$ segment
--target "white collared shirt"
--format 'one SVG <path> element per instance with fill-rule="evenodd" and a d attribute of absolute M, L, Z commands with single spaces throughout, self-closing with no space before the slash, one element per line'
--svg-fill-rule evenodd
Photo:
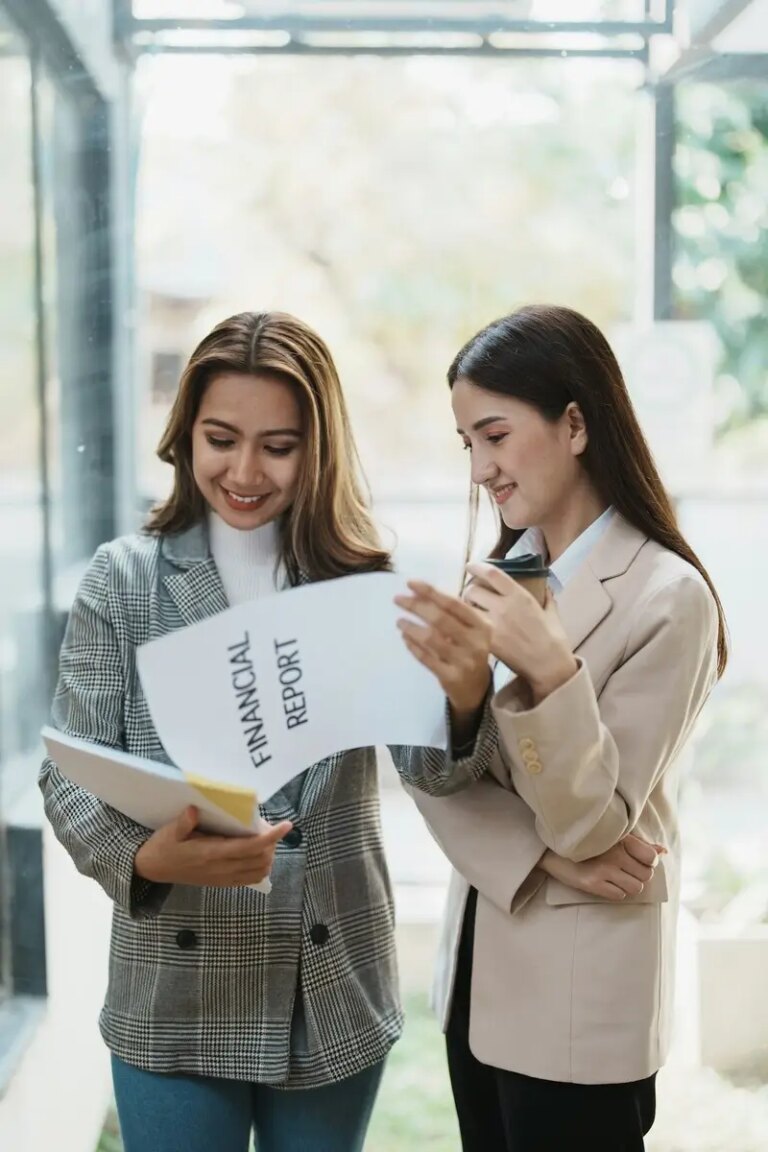
<path fill-rule="evenodd" d="M 549 584 L 555 597 L 559 594 L 585 560 L 606 530 L 614 514 L 614 509 L 611 505 L 569 545 L 558 559 L 550 564 Z M 506 555 L 511 558 L 527 553 L 540 553 L 547 562 L 547 550 L 543 535 L 539 527 L 528 528 Z"/>
<path fill-rule="evenodd" d="M 548 582 L 554 596 L 557 597 L 585 560 L 607 529 L 614 514 L 614 509 L 611 505 L 569 545 L 558 559 L 549 565 L 550 571 Z M 527 553 L 540 553 L 547 562 L 547 550 L 543 535 L 539 528 L 533 527 L 526 530 L 506 555 L 511 558 Z M 494 685 L 496 692 L 509 680 L 510 670 L 499 660 L 494 667 L 493 676 Z"/>

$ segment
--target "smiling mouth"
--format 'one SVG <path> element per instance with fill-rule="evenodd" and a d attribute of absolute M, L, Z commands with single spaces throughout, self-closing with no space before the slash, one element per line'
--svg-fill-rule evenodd
<path fill-rule="evenodd" d="M 496 503 L 500 505 L 506 502 L 514 491 L 519 486 L 514 482 L 495 489 L 491 493 Z"/>
<path fill-rule="evenodd" d="M 244 496 L 222 487 L 223 492 L 228 501 L 232 506 L 244 509 L 252 509 L 260 507 L 269 497 L 270 493 L 257 495 Z"/>

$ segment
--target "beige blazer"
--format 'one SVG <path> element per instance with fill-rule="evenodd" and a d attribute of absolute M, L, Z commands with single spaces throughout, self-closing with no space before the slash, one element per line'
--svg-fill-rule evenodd
<path fill-rule="evenodd" d="M 541 1078 L 582 1083 L 626 1082 L 649 1076 L 663 1063 L 669 1039 L 680 860 L 677 810 L 679 753 L 716 678 L 717 615 L 713 598 L 698 571 L 617 516 L 558 598 L 558 610 L 580 666 L 573 678 L 532 710 L 514 679 L 493 697 L 491 707 L 497 728 L 497 748 L 488 774 L 465 791 L 441 798 L 412 793 L 433 834 L 456 869 L 451 882 L 436 975 L 436 1004 L 445 1028 L 449 1013 L 458 938 L 469 883 L 478 889 L 469 1038 L 472 1051 L 483 1063 Z M 577 862 L 604 852 L 631 830 L 668 847 L 651 882 L 640 896 L 617 905 L 566 887 L 535 869 L 546 847 Z"/>

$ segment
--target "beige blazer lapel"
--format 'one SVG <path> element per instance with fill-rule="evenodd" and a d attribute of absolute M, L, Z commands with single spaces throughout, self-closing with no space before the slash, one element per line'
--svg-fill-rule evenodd
<path fill-rule="evenodd" d="M 567 584 L 557 599 L 558 612 L 571 647 L 574 653 L 611 611 L 613 601 L 604 582 L 626 571 L 647 539 L 644 534 L 629 524 L 620 514 L 616 513 L 605 532 L 589 556 Z"/>
<path fill-rule="evenodd" d="M 571 648 L 574 652 L 611 611 L 612 600 L 600 581 L 586 562 L 571 579 L 557 598 L 557 609 Z"/>

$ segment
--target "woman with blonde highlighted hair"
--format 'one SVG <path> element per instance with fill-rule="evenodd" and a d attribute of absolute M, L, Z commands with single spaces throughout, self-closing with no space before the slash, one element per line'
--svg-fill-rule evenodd
<path fill-rule="evenodd" d="M 241 509 L 236 503 L 233 511 L 245 514 L 232 523 L 237 529 L 279 521 L 281 557 L 293 584 L 302 572 L 311 581 L 390 567 L 389 555 L 382 549 L 372 521 L 338 373 L 327 346 L 310 327 L 289 314 L 246 312 L 232 317 L 217 326 L 196 348 L 181 379 L 179 390 L 158 449 L 159 458 L 174 467 L 174 487 L 170 498 L 152 512 L 147 531 L 158 534 L 174 534 L 188 529 L 204 517 L 207 505 L 225 517 L 229 514 L 208 485 L 200 485 L 194 469 L 194 435 L 200 407 L 212 381 L 220 390 L 223 378 L 236 378 L 235 389 L 250 377 L 260 377 L 262 393 L 267 381 L 291 409 L 292 426 L 280 436 L 264 437 L 267 456 L 291 461 L 290 516 L 279 519 L 289 505 L 284 501 L 277 509 L 272 502 Z M 231 447 L 222 436 L 207 440 L 216 449 Z M 263 403 L 262 397 L 252 390 L 252 405 Z M 240 396 L 232 396 L 235 407 L 241 403 Z"/>
<path fill-rule="evenodd" d="M 253 1131 L 260 1152 L 360 1152 L 388 1051 L 403 1028 L 395 966 L 393 905 L 381 838 L 374 748 L 336 753 L 293 780 L 261 809 L 270 830 L 250 837 L 226 838 L 199 833 L 194 808 L 153 834 L 67 780 L 49 759 L 40 776 L 48 819 L 80 871 L 98 881 L 114 903 L 109 985 L 100 1028 L 112 1055 L 115 1094 L 126 1152 L 246 1152 Z M 166 758 L 142 694 L 134 661 L 138 645 L 237 604 L 296 584 L 391 567 L 370 515 L 336 367 L 324 342 L 304 323 L 286 314 L 245 312 L 220 323 L 196 348 L 184 373 L 158 454 L 174 471 L 173 493 L 151 515 L 145 532 L 101 545 L 81 583 L 63 644 L 52 718 L 65 733 L 155 759 Z M 435 795 L 470 783 L 467 761 L 434 750 L 425 752 L 407 777 Z M 253 888 L 271 872 L 271 895 Z"/>

